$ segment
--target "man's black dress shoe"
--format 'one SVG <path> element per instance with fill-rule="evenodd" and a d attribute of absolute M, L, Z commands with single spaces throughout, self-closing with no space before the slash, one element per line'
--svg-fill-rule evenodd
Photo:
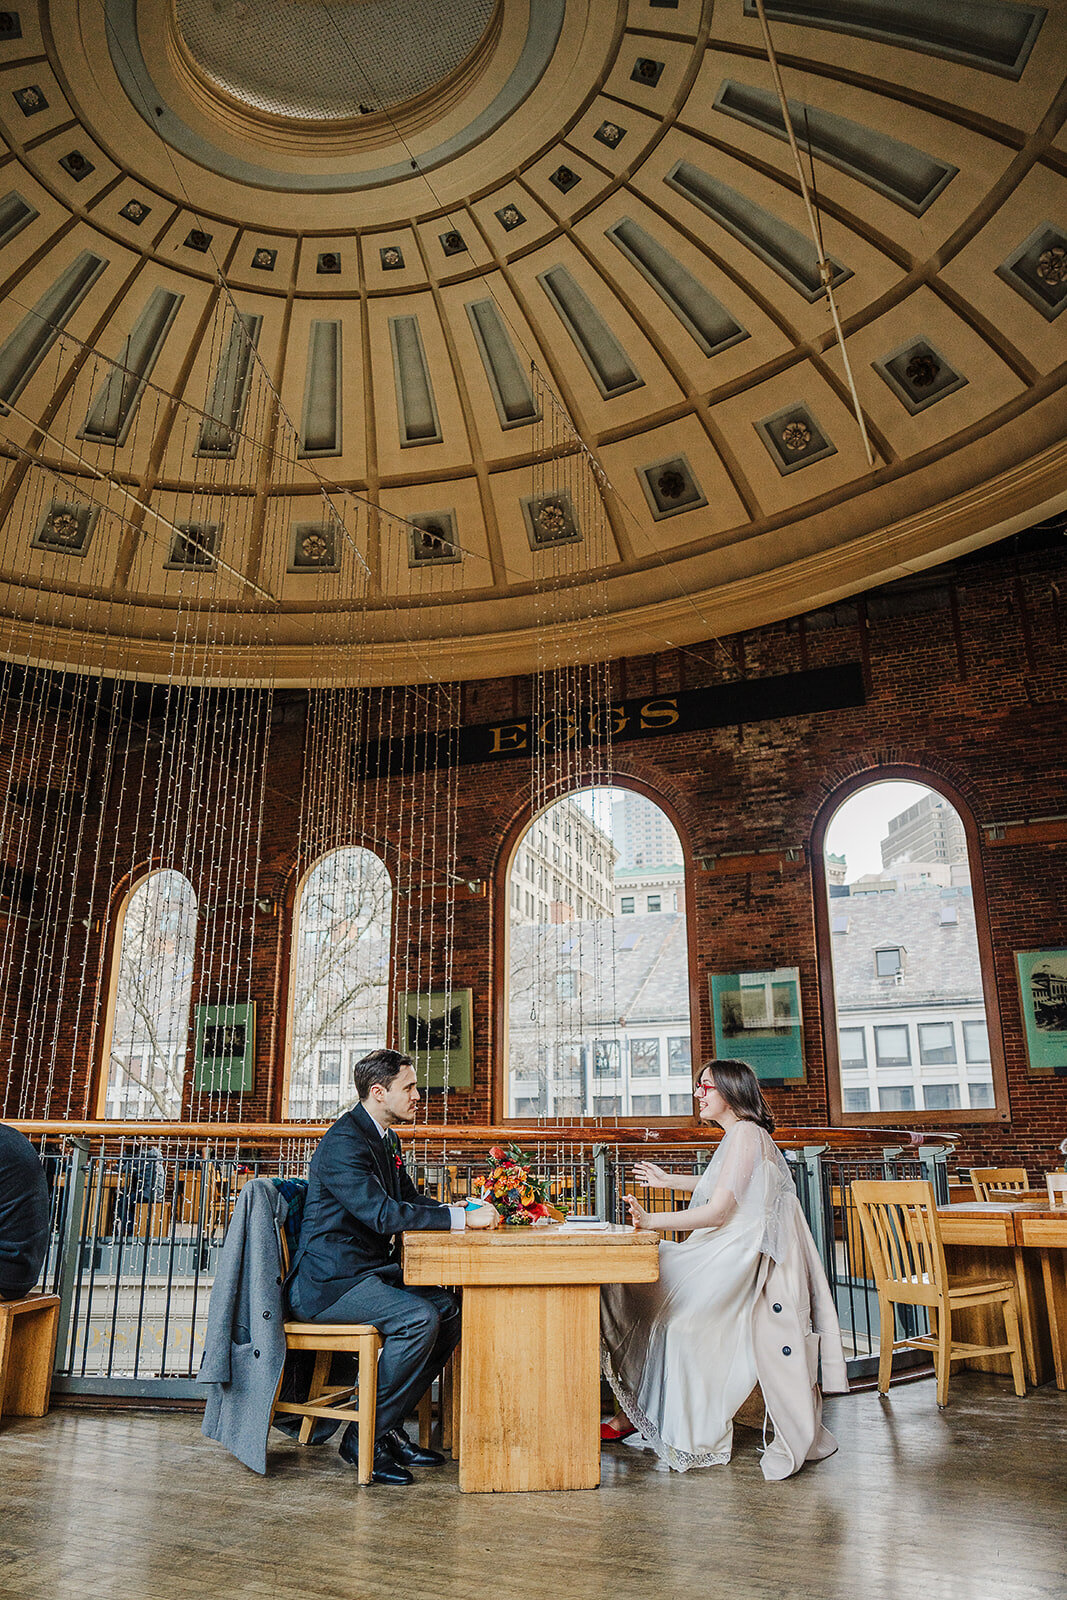
<path fill-rule="evenodd" d="M 394 1458 L 384 1440 L 377 1440 L 374 1449 L 371 1482 L 399 1486 L 414 1483 L 413 1476 L 402 1463 Z M 358 1429 L 356 1424 L 350 1423 L 342 1436 L 339 1447 L 339 1454 L 347 1464 L 358 1467 Z"/>
<path fill-rule="evenodd" d="M 434 1450 L 422 1447 L 410 1440 L 401 1429 L 388 1431 L 383 1437 L 382 1442 L 396 1461 L 407 1467 L 416 1466 L 437 1466 L 445 1464 L 446 1456 Z"/>

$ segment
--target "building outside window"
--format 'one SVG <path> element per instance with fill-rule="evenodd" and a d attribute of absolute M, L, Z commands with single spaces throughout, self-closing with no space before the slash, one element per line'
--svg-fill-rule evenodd
<path fill-rule="evenodd" d="M 336 1116 L 350 1096 L 350 1084 L 341 1083 L 340 1063 L 345 1057 L 359 1059 L 373 1043 L 387 1038 L 392 917 L 392 884 L 383 860 L 363 847 L 343 847 L 321 856 L 306 875 L 297 897 L 294 915 L 294 960 L 291 985 L 288 1114 L 323 1121 Z"/>
<path fill-rule="evenodd" d="M 662 907 L 662 899 L 659 894 L 653 895 L 651 894 L 647 896 L 647 911 L 651 914 L 660 912 Z"/>
<path fill-rule="evenodd" d="M 151 873 L 134 886 L 123 908 L 117 949 L 104 1110 L 105 1117 L 133 1120 L 177 1119 L 181 1112 L 190 1023 L 197 919 L 197 899 L 190 880 L 177 870 L 163 869 Z"/>
<path fill-rule="evenodd" d="M 837 1072 L 843 1114 L 990 1108 L 995 1102 L 978 931 L 964 826 L 946 798 L 918 782 L 884 779 L 853 792 L 831 816 L 823 837 L 826 909 L 820 958 L 832 967 L 834 1024 L 826 1045 L 831 1068 Z M 924 839 L 945 842 L 945 851 L 929 859 L 915 854 Z"/>
<path fill-rule="evenodd" d="M 665 866 L 654 868 L 654 882 L 643 867 L 621 897 L 616 863 L 619 851 L 611 832 L 622 814 L 615 803 L 622 791 L 605 788 L 581 791 L 554 802 L 516 842 L 507 881 L 526 875 L 539 830 L 551 840 L 571 834 L 571 851 L 561 846 L 559 868 L 537 859 L 551 873 L 552 899 L 538 901 L 539 920 L 528 919 L 525 897 L 517 907 L 508 893 L 505 1088 L 506 1116 L 519 1116 L 519 1106 L 538 1105 L 537 1115 L 552 1118 L 603 1115 L 667 1118 L 669 1103 L 653 1081 L 669 1070 L 688 1079 L 691 1074 L 689 973 L 681 844 L 665 816 L 660 831 Z M 557 1046 L 573 1040 L 577 1065 L 566 1067 Z M 645 909 L 649 893 L 660 901 L 654 924 Z M 618 1107 L 602 1112 L 594 1108 L 616 1097 L 597 1090 L 617 1091 Z M 668 882 L 680 906 L 669 912 Z"/>

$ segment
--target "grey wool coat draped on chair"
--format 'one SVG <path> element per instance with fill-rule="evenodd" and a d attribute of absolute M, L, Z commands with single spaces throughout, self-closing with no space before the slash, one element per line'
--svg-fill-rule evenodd
<path fill-rule="evenodd" d="M 284 1223 L 288 1204 L 269 1179 L 253 1179 L 242 1190 L 223 1245 L 210 1298 L 203 1359 L 197 1381 L 208 1389 L 202 1433 L 222 1444 L 251 1469 L 264 1475 L 271 1410 L 285 1362 L 285 1310 L 278 1231 Z"/>

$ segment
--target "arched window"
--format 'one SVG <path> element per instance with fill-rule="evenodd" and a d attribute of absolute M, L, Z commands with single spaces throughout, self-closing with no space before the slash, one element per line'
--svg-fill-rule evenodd
<path fill-rule="evenodd" d="M 562 798 L 534 817 L 518 838 L 510 858 L 504 896 L 507 912 L 506 1054 L 503 1113 L 507 1118 L 568 1120 L 587 1117 L 687 1120 L 692 1116 L 692 1052 L 684 856 L 678 834 L 660 805 L 634 790 L 602 787 L 580 791 Z"/>
<path fill-rule="evenodd" d="M 154 871 L 137 883 L 127 898 L 120 924 L 104 1116 L 127 1120 L 178 1119 L 181 1113 L 183 1084 L 189 1036 L 190 1009 L 196 937 L 196 896 L 190 881 L 178 871 L 167 869 Z"/>
<path fill-rule="evenodd" d="M 821 912 L 823 989 L 831 1099 L 844 1118 L 896 1121 L 915 1114 L 928 1121 L 973 1120 L 997 1114 L 998 1088 L 1003 1081 L 993 985 L 982 959 L 986 915 L 966 824 L 956 804 L 929 783 L 896 777 L 855 787 L 825 821 Z"/>
<path fill-rule="evenodd" d="M 353 1099 L 351 1068 L 362 1055 L 386 1042 L 389 1010 L 390 948 L 392 913 L 392 886 L 387 867 L 377 855 L 362 847 L 342 847 L 320 858 L 307 874 L 298 893 L 294 917 L 290 1025 L 290 1062 L 287 1115 L 295 1119 L 327 1120 Z"/>

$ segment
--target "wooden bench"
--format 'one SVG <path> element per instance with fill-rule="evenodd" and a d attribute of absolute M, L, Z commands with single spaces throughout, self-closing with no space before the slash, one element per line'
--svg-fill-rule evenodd
<path fill-rule="evenodd" d="M 32 1293 L 26 1297 L 12 1301 L 0 1301 L 0 1416 L 41 1417 L 48 1411 L 57 1334 L 60 1301 L 58 1296 Z"/>

